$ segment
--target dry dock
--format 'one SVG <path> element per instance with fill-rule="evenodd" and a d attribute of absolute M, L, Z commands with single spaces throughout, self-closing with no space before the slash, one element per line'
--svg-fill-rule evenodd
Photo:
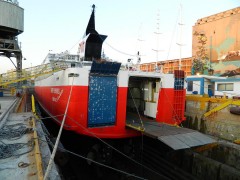
<path fill-rule="evenodd" d="M 13 179 L 43 179 L 44 172 L 48 163 L 51 153 L 44 135 L 44 132 L 40 122 L 34 115 L 32 112 L 23 112 L 28 108 L 25 108 L 27 104 L 27 96 L 23 94 L 23 97 L 14 97 L 12 96 L 0 97 L 0 107 L 1 105 L 0 114 L 0 179 L 6 179 L 4 180 Z M 54 163 L 49 176 L 49 179 L 61 179 L 56 167 Z"/>

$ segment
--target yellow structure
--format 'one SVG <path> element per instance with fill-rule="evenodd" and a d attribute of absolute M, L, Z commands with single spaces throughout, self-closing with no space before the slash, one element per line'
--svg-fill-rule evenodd
<path fill-rule="evenodd" d="M 47 63 L 49 64 L 45 64 L 29 68 L 23 69 L 21 74 L 19 74 L 19 77 L 21 78 L 17 78 L 17 74 L 15 70 L 11 70 L 6 73 L 0 75 L 0 87 L 6 87 L 11 84 L 16 84 L 25 80 L 31 80 L 37 77 L 53 73 L 61 70 L 65 68 L 66 65 L 63 63 L 64 64 L 59 63 L 53 66 L 53 64 Z"/>
<path fill-rule="evenodd" d="M 240 106 L 240 101 L 239 100 L 235 100 L 231 99 L 232 100 L 229 100 L 226 102 L 220 105 L 209 111 L 204 114 L 204 117 L 206 117 L 212 114 L 213 113 L 214 113 L 221 110 L 221 109 L 225 108 L 230 105 L 235 105 Z"/>

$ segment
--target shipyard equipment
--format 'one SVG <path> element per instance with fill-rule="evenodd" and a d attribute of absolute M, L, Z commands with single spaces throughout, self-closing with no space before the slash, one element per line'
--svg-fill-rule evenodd
<path fill-rule="evenodd" d="M 19 78 L 22 68 L 22 53 L 21 48 L 18 43 L 17 36 L 23 32 L 24 30 L 24 9 L 19 6 L 17 0 L 12 1 L 0 0 L 0 14 L 1 12 L 0 19 L 0 56 L 4 56 L 8 58 L 9 58 L 16 68 L 17 73 Z M 16 58 L 16 66 L 13 62 L 11 58 Z"/>

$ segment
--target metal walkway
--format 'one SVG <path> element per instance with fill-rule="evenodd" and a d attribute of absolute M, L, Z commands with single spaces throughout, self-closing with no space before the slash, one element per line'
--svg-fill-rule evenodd
<path fill-rule="evenodd" d="M 140 131 L 145 135 L 159 140 L 175 150 L 184 149 L 202 145 L 209 144 L 216 142 L 215 140 L 211 138 L 206 135 L 194 130 L 186 128 L 179 127 L 162 123 L 157 122 L 146 118 L 142 118 L 142 125 L 138 117 L 132 115 L 128 115 L 127 118 L 126 127 L 134 129 Z"/>
<path fill-rule="evenodd" d="M 16 71 L 10 71 L 6 73 L 0 74 L 0 86 L 2 86 L 4 87 L 9 85 L 12 84 L 26 80 L 31 79 L 37 78 L 37 77 L 53 73 L 61 70 L 66 68 L 66 66 L 64 63 L 60 63 L 57 65 L 56 65 L 48 63 L 46 64 L 40 65 L 29 68 L 24 69 L 23 68 L 21 73 L 17 74 Z"/>

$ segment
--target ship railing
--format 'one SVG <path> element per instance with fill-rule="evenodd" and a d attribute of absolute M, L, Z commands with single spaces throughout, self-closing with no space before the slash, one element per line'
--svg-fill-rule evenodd
<path fill-rule="evenodd" d="M 10 70 L 10 71 L 6 73 L 0 74 L 0 86 L 6 87 L 10 85 L 12 86 L 16 86 L 18 82 L 28 80 L 33 80 L 37 77 L 41 76 L 45 78 L 52 73 L 55 72 L 59 71 L 63 69 L 70 68 L 78 67 L 82 67 L 82 63 L 79 60 L 79 55 L 71 55 L 66 52 L 66 53 L 57 54 L 49 53 L 48 54 L 44 60 L 44 62 L 40 65 L 28 68 L 22 70 L 21 74 L 18 77 L 18 73 L 14 70 Z M 91 65 L 91 62 L 85 62 L 85 65 Z M 49 63 L 45 63 L 45 62 L 50 59 Z M 22 78 L 17 78 L 20 77 Z"/>
<path fill-rule="evenodd" d="M 54 62 L 63 61 L 70 61 L 79 62 L 79 55 L 74 54 L 70 54 L 67 52 L 63 53 L 57 54 L 59 53 L 53 54 L 55 53 L 49 53 L 47 56 L 48 61 L 50 62 L 53 61 L 51 62 L 56 61 Z"/>
<path fill-rule="evenodd" d="M 12 70 L 6 73 L 0 74 L 0 86 L 4 87 L 11 86 L 15 86 L 18 84 L 16 83 L 21 81 L 21 82 L 29 80 L 31 81 L 40 76 L 45 76 L 61 70 L 67 67 L 66 66 L 66 65 L 61 63 L 57 64 L 59 65 L 54 67 L 49 63 L 47 64 L 41 65 L 29 68 L 23 69 L 20 75 L 21 78 L 17 78 L 19 77 L 17 72 L 15 71 L 17 70 Z"/>

